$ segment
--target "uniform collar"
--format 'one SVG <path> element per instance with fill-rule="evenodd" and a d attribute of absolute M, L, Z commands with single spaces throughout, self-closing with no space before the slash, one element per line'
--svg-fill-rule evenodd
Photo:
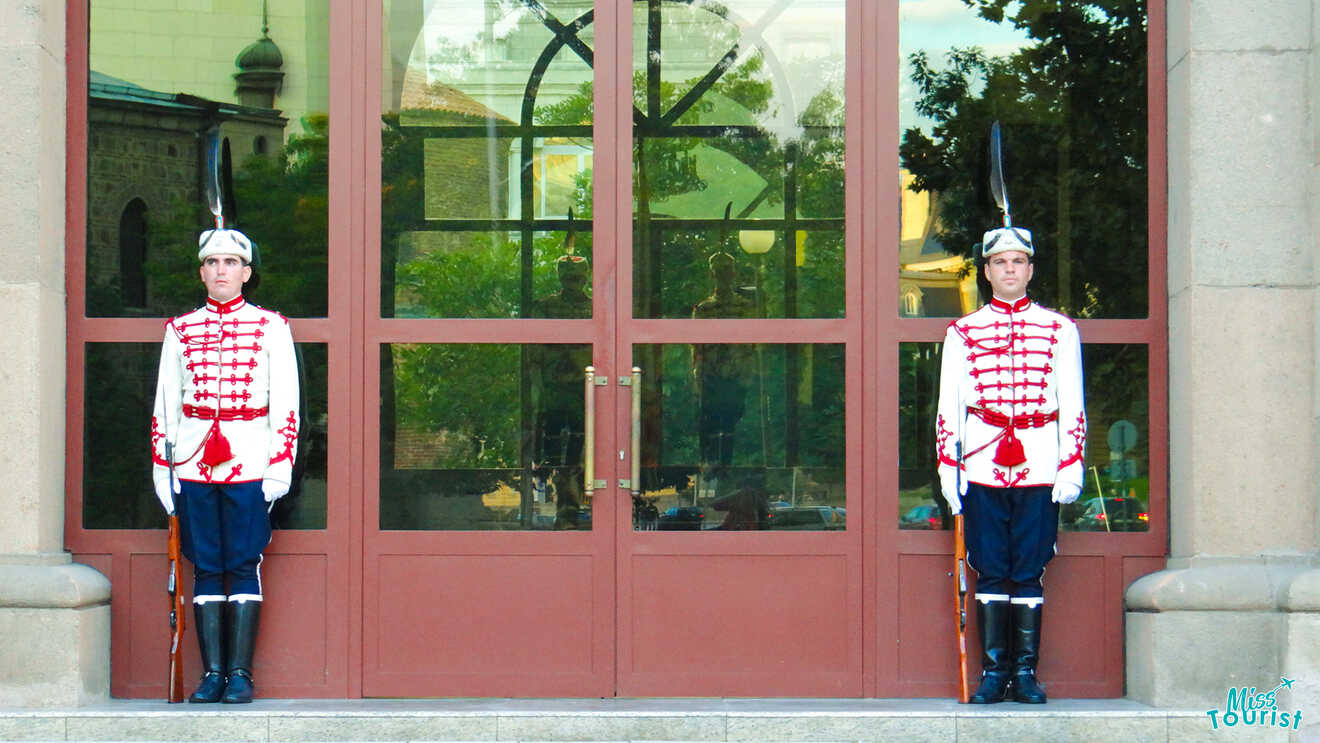
<path fill-rule="evenodd" d="M 992 297 L 990 304 L 991 308 L 997 311 L 1006 313 L 1024 311 L 1031 303 L 1031 299 L 1025 295 L 1014 302 L 1003 301 L 997 297 Z"/>
<path fill-rule="evenodd" d="M 244 297 L 240 294 L 228 302 L 222 303 L 208 296 L 206 305 L 207 309 L 218 314 L 223 315 L 234 312 L 243 307 L 246 303 Z"/>

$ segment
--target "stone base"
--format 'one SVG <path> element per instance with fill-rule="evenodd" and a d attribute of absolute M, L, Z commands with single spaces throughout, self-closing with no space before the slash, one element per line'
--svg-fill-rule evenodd
<path fill-rule="evenodd" d="M 1280 650 L 1286 631 L 1286 615 L 1275 612 L 1177 611 L 1157 613 L 1128 612 L 1126 620 L 1126 690 L 1129 698 L 1158 707 L 1184 707 L 1223 708 L 1228 687 L 1269 687 L 1278 682 L 1281 668 Z"/>
<path fill-rule="evenodd" d="M 1129 588 L 1126 598 L 1126 691 L 1130 699 L 1158 707 L 1201 707 L 1207 710 L 1225 708 L 1228 688 L 1254 687 L 1261 692 L 1272 690 L 1284 677 L 1301 682 L 1276 694 L 1279 710 L 1301 709 L 1320 718 L 1320 573 L 1309 558 L 1250 558 L 1223 560 L 1170 561 L 1170 569 L 1144 577 Z"/>
<path fill-rule="evenodd" d="M 25 556 L 0 556 L 0 707 L 67 707 L 103 703 L 109 699 L 110 655 L 110 585 L 105 576 L 88 566 L 72 563 L 70 555 L 62 553 L 53 555 Z"/>

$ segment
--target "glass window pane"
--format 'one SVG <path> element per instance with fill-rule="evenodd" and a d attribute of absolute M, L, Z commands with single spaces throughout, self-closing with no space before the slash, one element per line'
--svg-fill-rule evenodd
<path fill-rule="evenodd" d="M 165 529 L 166 517 L 153 491 L 148 437 L 161 347 L 159 343 L 89 343 L 85 345 L 83 460 L 83 527 L 87 529 Z M 297 344 L 300 366 L 303 423 L 294 470 L 294 483 L 288 495 L 278 501 L 271 517 L 276 529 L 326 529 L 326 496 L 327 368 L 325 344 L 301 343 Z"/>
<path fill-rule="evenodd" d="M 970 3 L 971 7 L 939 0 L 906 0 L 900 4 L 900 55 L 899 114 L 901 200 L 899 310 L 901 316 L 960 316 L 978 306 L 976 282 L 985 298 L 990 288 L 970 262 L 984 232 L 1004 223 L 989 188 L 988 147 L 991 122 L 999 119 L 1003 128 L 1003 165 L 1013 225 L 1032 230 L 1036 269 L 1030 293 L 1042 303 L 1078 318 L 1142 318 L 1148 315 L 1146 14 L 1143 4 L 1076 2 L 1042 13 L 1039 3 Z"/>
<path fill-rule="evenodd" d="M 382 315 L 388 317 L 534 317 L 549 294 L 556 291 L 560 256 L 590 257 L 593 150 L 592 134 L 591 3 L 580 0 L 529 4 L 490 0 L 407 0 L 387 4 L 384 45 L 390 56 L 382 114 Z M 444 274 L 458 277 L 462 287 L 450 286 Z"/>
<path fill-rule="evenodd" d="M 323 343 L 295 343 L 300 369 L 300 388 L 302 400 L 301 426 L 297 457 L 293 469 L 294 483 L 288 494 L 277 501 L 271 511 L 272 526 L 278 529 L 323 529 L 327 527 L 328 444 L 328 346 Z"/>
<path fill-rule="evenodd" d="M 1082 344 L 1088 430 L 1083 491 L 1077 502 L 1060 508 L 1060 529 L 1064 531 L 1146 531 L 1150 528 L 1148 348 L 1145 344 Z M 900 529 L 947 529 L 952 523 L 940 493 L 935 456 L 934 423 L 938 397 L 941 343 L 904 343 L 900 344 L 899 465 L 898 517 Z"/>
<path fill-rule="evenodd" d="M 1151 517 L 1163 518 L 1164 514 L 1152 514 L 1150 507 L 1149 393 L 1148 382 L 1149 348 L 1143 344 L 1082 344 L 1087 404 L 1088 442 L 1085 455 L 1086 479 L 1081 496 L 1076 503 L 1061 508 L 1060 529 L 1082 531 L 1149 531 Z"/>
<path fill-rule="evenodd" d="M 291 12 L 274 5 L 263 15 L 263 4 L 180 4 L 172 0 L 91 0 L 89 46 L 86 296 L 88 316 L 171 316 L 199 305 L 205 295 L 197 279 L 197 235 L 215 223 L 202 194 L 203 131 L 218 124 L 222 138 L 226 225 L 241 230 L 260 246 L 259 280 L 248 283 L 250 299 L 291 316 L 325 316 L 327 307 L 328 109 L 328 0 L 310 0 Z"/>
<path fill-rule="evenodd" d="M 695 304 L 710 293 L 709 260 L 724 253 L 755 268 L 734 288 L 754 305 L 752 311 L 728 317 L 837 317 L 843 315 L 844 147 L 844 2 L 745 0 L 716 4 L 647 0 L 634 3 L 634 315 L 641 318 L 690 317 Z"/>
<path fill-rule="evenodd" d="M 591 364 L 591 346 L 575 344 L 383 344 L 381 350 L 382 393 L 381 428 L 380 529 L 393 530 L 557 530 L 592 528 L 591 505 L 583 490 L 584 396 L 585 367 Z"/>
<path fill-rule="evenodd" d="M 149 433 L 161 345 L 154 343 L 85 343 L 83 462 L 83 527 L 87 529 L 164 529 L 167 516 L 153 493 Z"/>
<path fill-rule="evenodd" d="M 634 527 L 639 530 L 827 530 L 846 528 L 844 413 L 844 346 L 836 344 L 653 344 L 633 346 L 633 361 L 642 368 L 642 448 L 641 493 L 633 505 Z"/>
<path fill-rule="evenodd" d="M 385 277 L 383 290 L 392 284 L 390 317 L 538 317 L 582 319 L 591 317 L 592 242 L 590 233 L 575 233 L 570 243 L 567 232 L 530 232 L 531 254 L 521 251 L 522 236 L 517 233 L 438 229 L 399 233 L 395 242 L 396 256 L 390 264 L 395 274 Z M 530 277 L 530 303 L 524 311 L 521 277 Z M 531 258 L 530 270 L 524 270 L 520 261 Z"/>

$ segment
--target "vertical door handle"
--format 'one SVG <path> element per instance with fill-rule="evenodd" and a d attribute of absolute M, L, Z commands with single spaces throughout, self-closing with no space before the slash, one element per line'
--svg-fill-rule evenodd
<path fill-rule="evenodd" d="M 631 439 L 630 443 L 631 451 L 631 492 L 634 497 L 640 495 L 641 490 L 640 483 L 641 461 L 641 381 L 642 371 L 640 367 L 634 366 L 631 371 L 632 390 L 631 399 Z"/>
<path fill-rule="evenodd" d="M 584 394 L 585 417 L 584 424 L 584 457 L 583 468 L 585 496 L 589 499 L 593 496 L 595 481 L 594 477 L 595 441 L 594 429 L 595 425 L 594 398 L 595 374 L 594 366 L 589 365 L 585 367 Z"/>

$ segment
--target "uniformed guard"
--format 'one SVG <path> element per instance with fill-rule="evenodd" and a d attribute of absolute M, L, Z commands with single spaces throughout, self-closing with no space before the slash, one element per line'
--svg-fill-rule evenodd
<path fill-rule="evenodd" d="M 289 491 L 300 426 L 298 376 L 290 325 L 285 317 L 247 302 L 241 291 L 252 275 L 253 245 L 245 235 L 229 228 L 204 231 L 199 240 L 200 277 L 209 294 L 204 306 L 166 322 L 151 429 L 153 476 L 156 494 L 166 511 L 180 517 L 182 553 L 193 563 L 195 623 L 204 671 L 201 683 L 189 702 L 249 703 L 253 697 L 252 662 L 263 594 L 260 565 L 271 535 L 269 511 L 275 501 Z"/>
<path fill-rule="evenodd" d="M 944 342 L 936 430 L 936 442 L 942 493 L 954 514 L 964 513 L 968 562 L 977 573 L 976 609 L 983 654 L 983 676 L 970 703 L 997 703 L 1010 695 L 1022 703 L 1044 703 L 1047 696 L 1036 680 L 1043 609 L 1042 576 L 1055 551 L 1059 504 L 1073 503 L 1081 492 L 1087 422 L 1084 407 L 1081 350 L 1077 327 L 1070 318 L 1034 303 L 1026 294 L 1033 272 L 1034 248 L 1029 230 L 1007 226 L 985 233 L 982 248 L 985 274 L 994 292 L 989 304 L 949 325 Z"/>

